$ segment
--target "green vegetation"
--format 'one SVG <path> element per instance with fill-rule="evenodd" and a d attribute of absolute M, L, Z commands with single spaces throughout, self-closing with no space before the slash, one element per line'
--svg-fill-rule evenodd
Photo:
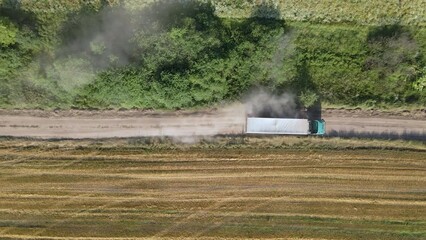
<path fill-rule="evenodd" d="M 396 106 L 404 104 L 426 104 L 426 30 L 421 7 L 416 8 L 418 1 L 380 4 L 376 1 L 370 1 L 373 9 L 387 12 L 380 22 L 359 16 L 368 2 L 340 4 L 345 7 L 338 13 L 332 7 L 328 16 L 308 14 L 313 4 L 303 5 L 294 17 L 290 17 L 289 12 L 296 8 L 296 1 L 282 1 L 278 4 L 271 2 L 256 6 L 236 1 L 213 1 L 213 4 L 203 1 L 191 0 L 184 3 L 176 1 L 27 1 L 3 0 L 0 5 L 0 108 L 123 108 L 158 109 L 174 109 L 207 106 L 225 101 L 239 100 L 250 89 L 260 87 L 270 89 L 273 93 L 294 92 L 305 107 L 313 106 L 319 99 L 334 104 L 380 106 L 387 105 Z M 234 14 L 246 18 L 228 18 L 223 9 L 233 10 Z M 338 19 L 352 6 L 355 12 L 346 19 Z M 397 6 L 408 13 L 402 14 L 393 9 Z M 311 17 L 300 18 L 298 14 L 304 14 Z M 318 10 L 326 5 L 318 4 Z M 337 1 L 328 1 L 335 5 Z M 411 14 L 417 14 L 415 19 Z M 357 25 L 363 23 L 372 25 Z"/>

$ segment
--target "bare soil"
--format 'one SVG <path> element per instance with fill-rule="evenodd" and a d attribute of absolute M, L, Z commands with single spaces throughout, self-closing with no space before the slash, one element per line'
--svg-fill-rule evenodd
<path fill-rule="evenodd" d="M 326 117 L 335 117 L 358 118 L 377 118 L 396 119 L 419 120 L 426 120 L 426 109 L 406 110 L 395 110 L 391 111 L 381 110 L 373 110 L 375 109 L 367 110 L 358 108 L 356 109 L 341 109 L 327 108 L 323 110 L 323 115 L 326 119 Z"/>

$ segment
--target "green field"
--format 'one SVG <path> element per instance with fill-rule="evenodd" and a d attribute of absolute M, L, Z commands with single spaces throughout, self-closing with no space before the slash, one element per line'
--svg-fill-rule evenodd
<path fill-rule="evenodd" d="M 42 141 L 11 139 L 1 139 L 0 147 L 0 239 L 34 239 L 137 238 L 197 239 L 240 238 L 341 239 L 426 239 L 426 152 L 422 143 L 409 143 L 368 141 L 364 143 L 352 140 L 282 138 L 266 139 L 249 138 L 245 139 L 225 139 L 193 145 L 172 144 L 157 140 L 142 139 L 91 141 Z M 336 149 L 325 148 L 323 144 L 328 144 Z"/>

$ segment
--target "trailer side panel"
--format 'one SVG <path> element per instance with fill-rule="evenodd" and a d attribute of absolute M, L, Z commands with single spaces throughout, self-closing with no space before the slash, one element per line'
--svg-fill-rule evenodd
<path fill-rule="evenodd" d="M 301 135 L 306 135 L 310 134 L 309 127 L 309 121 L 306 119 L 296 119 L 274 118 L 247 118 L 246 133 L 253 134 L 278 134 Z"/>

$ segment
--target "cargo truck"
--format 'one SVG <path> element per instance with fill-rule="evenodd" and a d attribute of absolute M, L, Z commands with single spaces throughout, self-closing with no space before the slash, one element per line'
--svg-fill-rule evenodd
<path fill-rule="evenodd" d="M 248 134 L 266 134 L 289 135 L 325 135 L 325 121 L 321 119 L 321 120 L 298 119 L 286 118 L 266 118 L 250 117 L 246 117 L 246 123 L 245 132 Z"/>

